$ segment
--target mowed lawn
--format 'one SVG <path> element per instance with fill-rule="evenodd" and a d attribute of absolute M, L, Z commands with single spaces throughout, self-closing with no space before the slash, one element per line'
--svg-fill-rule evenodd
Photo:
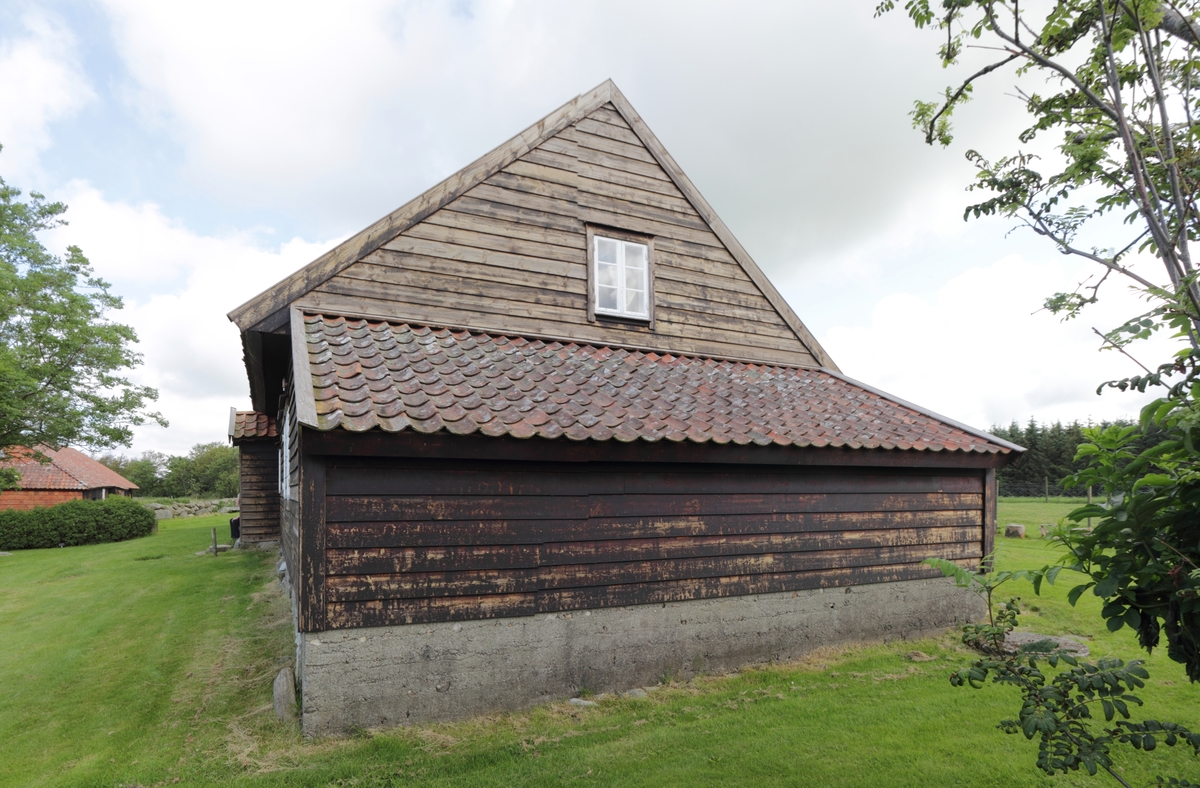
<path fill-rule="evenodd" d="M 287 609 L 278 593 L 272 557 L 256 552 L 197 557 L 215 524 L 229 537 L 224 517 L 163 522 L 160 533 L 133 542 L 21 553 L 0 559 L 0 785 L 78 786 L 229 785 L 261 786 L 554 785 L 573 783 L 605 785 L 1004 786 L 1105 784 L 1107 777 L 1044 777 L 1034 766 L 1036 744 L 996 730 L 998 720 L 1015 715 L 1020 704 L 1011 688 L 953 689 L 946 679 L 951 669 L 971 659 L 952 633 L 930 639 L 834 650 L 797 662 L 655 688 L 645 699 L 602 698 L 595 709 L 559 704 L 464 722 L 308 742 L 293 724 L 277 723 L 270 706 L 271 680 L 293 654 Z M 1022 626 L 1046 634 L 1069 633 L 1085 638 L 1096 656 L 1140 657 L 1129 631 L 1108 634 L 1100 624 L 1097 600 L 1089 595 L 1074 609 L 1064 601 L 1073 580 L 1066 578 L 1037 598 L 1028 586 L 1012 588 L 1032 607 Z M 1152 682 L 1142 694 L 1152 715 L 1200 728 L 1200 687 L 1188 684 L 1180 669 L 1158 652 L 1149 661 Z M 1119 764 L 1130 783 L 1145 786 L 1156 774 L 1198 777 L 1200 760 L 1162 746 L 1157 753 L 1122 755 Z M 1045 541 L 998 539 L 1002 567 L 1039 567 L 1055 558 Z M 1001 504 L 999 522 L 1052 523 L 1071 505 Z M 916 662 L 907 655 L 915 650 L 934 658 Z"/>

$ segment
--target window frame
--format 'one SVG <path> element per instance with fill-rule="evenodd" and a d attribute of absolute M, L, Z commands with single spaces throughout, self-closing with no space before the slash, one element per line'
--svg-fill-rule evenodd
<path fill-rule="evenodd" d="M 606 226 L 588 224 L 586 228 L 587 242 L 587 318 L 589 322 L 598 322 L 645 326 L 653 329 L 655 322 L 655 259 L 654 236 L 643 234 Z M 647 249 L 647 315 L 641 316 L 597 310 L 597 280 L 596 237 L 644 245 Z"/>
<path fill-rule="evenodd" d="M 291 441 L 291 420 L 293 416 L 291 409 L 285 406 L 282 416 L 282 429 L 278 431 L 280 439 L 278 471 L 279 479 L 279 487 L 278 491 L 283 501 L 287 502 L 291 500 L 291 461 L 290 457 Z"/>

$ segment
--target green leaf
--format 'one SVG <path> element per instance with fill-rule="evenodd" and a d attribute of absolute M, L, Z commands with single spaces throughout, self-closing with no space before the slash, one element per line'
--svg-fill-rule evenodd
<path fill-rule="evenodd" d="M 1068 595 L 1068 602 L 1073 606 L 1075 606 L 1081 596 L 1088 588 L 1092 587 L 1093 583 L 1086 583 L 1072 588 Z"/>
<path fill-rule="evenodd" d="M 1105 578 L 1097 584 L 1093 590 L 1094 595 L 1101 598 L 1107 598 L 1113 596 L 1116 592 L 1122 579 L 1120 575 L 1114 573 Z"/>
<path fill-rule="evenodd" d="M 1106 625 L 1109 632 L 1115 632 L 1121 629 L 1125 623 L 1122 618 L 1111 618 L 1106 621 Z"/>

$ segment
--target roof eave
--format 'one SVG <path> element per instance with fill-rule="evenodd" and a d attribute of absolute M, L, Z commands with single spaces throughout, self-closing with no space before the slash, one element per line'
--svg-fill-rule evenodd
<path fill-rule="evenodd" d="M 885 399 L 934 419 L 1009 450 L 1014 454 L 1014 458 L 1025 452 L 1026 448 L 993 435 L 910 402 L 870 385 L 849 377 L 836 370 L 826 369 L 827 373 L 855 386 L 859 387 Z"/>

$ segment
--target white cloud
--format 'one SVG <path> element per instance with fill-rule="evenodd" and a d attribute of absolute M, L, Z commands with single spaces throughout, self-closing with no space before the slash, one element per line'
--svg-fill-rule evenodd
<path fill-rule="evenodd" d="M 5 173 L 14 174 L 19 183 L 35 175 L 40 154 L 51 146 L 50 125 L 56 120 L 69 116 L 95 98 L 76 58 L 74 37 L 63 25 L 42 15 L 28 14 L 23 19 L 23 35 L 8 38 L 0 43 L 0 142 L 4 147 L 0 165 Z"/>
<path fill-rule="evenodd" d="M 932 294 L 893 293 L 877 301 L 864 324 L 834 326 L 819 339 L 846 374 L 942 414 L 982 428 L 1035 415 L 1040 420 L 1097 420 L 1133 416 L 1151 396 L 1110 392 L 1096 397 L 1095 388 L 1103 381 L 1139 374 L 1134 362 L 1113 351 L 1097 351 L 1101 341 L 1092 332 L 1093 325 L 1106 330 L 1145 308 L 1118 283 L 1078 319 L 1065 323 L 1040 309 L 1042 300 L 1049 293 L 1073 289 L 1086 270 L 1066 259 L 1037 264 L 1011 255 L 988 266 L 969 268 Z M 1149 366 L 1166 359 L 1173 347 L 1164 336 L 1130 349 Z"/>
<path fill-rule="evenodd" d="M 685 169 L 849 374 L 979 425 L 1025 415 L 1071 418 L 1135 410 L 1128 397 L 1091 395 L 1095 382 L 1130 371 L 1114 353 L 1099 355 L 1085 324 L 1062 326 L 1046 314 L 1030 317 L 1046 293 L 1075 286 L 1076 271 L 1065 264 L 1033 265 L 1039 253 L 1021 241 L 1002 248 L 1026 258 L 962 270 L 994 258 L 1004 228 L 960 221 L 971 171 L 959 152 L 925 147 L 905 116 L 914 98 L 929 98 L 957 76 L 939 69 L 929 32 L 917 32 L 901 13 L 873 20 L 870 5 L 649 3 L 639 0 L 428 3 L 415 0 L 371 0 L 350 4 L 216 1 L 200 5 L 102 0 L 110 27 L 88 30 L 89 62 L 109 71 L 83 75 L 65 28 L 30 16 L 21 34 L 0 43 L 0 141 L 9 144 L 0 166 L 33 166 L 52 143 L 53 124 L 93 99 L 88 78 L 116 98 L 103 119 L 114 140 L 147 140 L 151 154 L 134 144 L 105 146 L 107 167 L 84 170 L 92 180 L 43 188 L 71 204 L 70 226 L 51 235 L 54 245 L 79 244 L 130 305 L 121 318 L 139 329 L 147 362 L 139 376 L 159 389 L 172 429 L 140 431 L 135 448 L 179 452 L 222 433 L 227 406 L 246 403 L 240 344 L 224 313 L 309 260 L 328 244 L 298 240 L 266 249 L 270 231 L 239 220 L 241 211 L 263 212 L 309 239 L 355 232 L 584 89 L 612 76 Z M 1009 76 L 1000 75 L 959 117 L 960 138 L 987 154 L 1006 149 L 1025 120 L 1019 104 L 1001 94 Z M 213 225 L 233 228 L 223 233 L 195 231 Z"/>
<path fill-rule="evenodd" d="M 47 234 L 47 245 L 58 250 L 69 244 L 80 245 L 100 276 L 113 283 L 115 292 L 126 297 L 126 308 L 111 317 L 136 328 L 145 362 L 131 377 L 160 391 L 157 407 L 172 423 L 169 430 L 148 426 L 137 431 L 134 448 L 138 452 L 150 449 L 181 455 L 196 442 L 218 440 L 223 436 L 229 407 L 249 408 L 248 392 L 238 331 L 225 317 L 226 313 L 321 254 L 337 241 L 312 243 L 296 238 L 273 249 L 263 249 L 249 233 L 212 237 L 195 234 L 179 221 L 167 218 L 156 204 L 131 205 L 106 199 L 102 192 L 85 183 L 75 182 L 54 196 L 70 204 L 70 225 Z"/>

